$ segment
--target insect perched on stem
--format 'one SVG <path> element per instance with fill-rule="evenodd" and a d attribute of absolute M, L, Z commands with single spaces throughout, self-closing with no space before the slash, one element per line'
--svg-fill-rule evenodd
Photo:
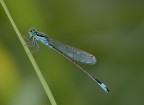
<path fill-rule="evenodd" d="M 37 50 L 41 49 L 40 48 L 38 44 L 38 41 L 42 42 L 42 43 L 50 48 L 55 50 L 65 57 L 69 60 L 74 64 L 81 70 L 86 74 L 92 79 L 96 82 L 97 82 L 100 87 L 105 91 L 108 92 L 110 91 L 104 83 L 103 83 L 95 77 L 93 76 L 89 73 L 83 68 L 76 63 L 75 61 L 81 62 L 87 64 L 95 64 L 96 62 L 96 58 L 91 54 L 86 52 L 70 46 L 62 43 L 58 41 L 54 40 L 49 37 L 44 33 L 38 32 L 33 28 L 29 30 L 29 36 L 27 36 L 27 39 L 32 40 L 32 45 L 37 46 Z"/>

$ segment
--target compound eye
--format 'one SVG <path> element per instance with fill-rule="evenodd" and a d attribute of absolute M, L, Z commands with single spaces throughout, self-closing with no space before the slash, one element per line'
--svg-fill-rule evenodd
<path fill-rule="evenodd" d="M 32 30 L 31 28 L 29 32 L 34 33 L 36 31 L 33 27 Z"/>

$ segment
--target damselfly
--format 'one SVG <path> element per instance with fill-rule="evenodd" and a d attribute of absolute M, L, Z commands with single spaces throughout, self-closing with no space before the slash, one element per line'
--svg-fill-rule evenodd
<path fill-rule="evenodd" d="M 38 32 L 33 28 L 29 30 L 29 36 L 27 38 L 30 40 L 32 40 L 32 43 L 35 47 L 36 45 L 39 51 L 40 48 L 38 44 L 38 41 L 42 42 L 42 43 L 50 48 L 54 49 L 55 50 L 65 57 L 69 60 L 74 64 L 81 70 L 86 74 L 92 79 L 97 82 L 100 87 L 105 91 L 108 92 L 110 91 L 104 83 L 103 83 L 95 77 L 93 76 L 89 73 L 83 68 L 76 63 L 75 61 L 81 62 L 87 64 L 94 64 L 96 63 L 96 59 L 93 55 L 86 52 L 73 47 L 69 46 L 58 41 L 54 40 L 49 37 L 44 33 Z"/>

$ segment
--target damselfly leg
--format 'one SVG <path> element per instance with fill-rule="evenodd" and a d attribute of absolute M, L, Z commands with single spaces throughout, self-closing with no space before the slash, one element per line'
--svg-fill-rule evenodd
<path fill-rule="evenodd" d="M 30 37 L 29 36 L 23 36 L 23 37 L 26 40 L 26 44 L 28 47 L 37 47 L 37 48 L 35 48 L 33 51 L 31 51 L 32 53 L 38 52 L 40 48 L 37 40 L 36 40 L 36 38 Z M 32 40 L 32 41 L 31 40 Z M 31 41 L 31 42 L 30 41 Z"/>

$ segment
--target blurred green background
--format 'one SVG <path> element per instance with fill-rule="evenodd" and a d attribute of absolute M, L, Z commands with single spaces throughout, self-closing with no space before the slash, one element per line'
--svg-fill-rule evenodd
<path fill-rule="evenodd" d="M 54 51 L 41 44 L 40 43 L 41 50 L 33 55 L 41 70 L 41 71 L 50 87 L 53 94 L 58 105 L 144 105 L 144 81 L 143 83 L 144 77 L 144 0 L 77 0 L 4 0 L 12 16 L 22 35 L 28 35 L 28 31 L 31 27 L 35 27 L 38 31 L 43 32 L 50 36 L 52 38 L 67 44 L 91 53 L 97 57 L 97 65 L 91 65 L 79 64 L 84 67 L 91 73 L 105 83 L 111 90 L 110 94 L 105 93 L 94 81 L 89 78 L 69 61 Z M 2 7 L 0 4 L 0 105 L 51 105 L 42 86 L 20 42 Z"/>

